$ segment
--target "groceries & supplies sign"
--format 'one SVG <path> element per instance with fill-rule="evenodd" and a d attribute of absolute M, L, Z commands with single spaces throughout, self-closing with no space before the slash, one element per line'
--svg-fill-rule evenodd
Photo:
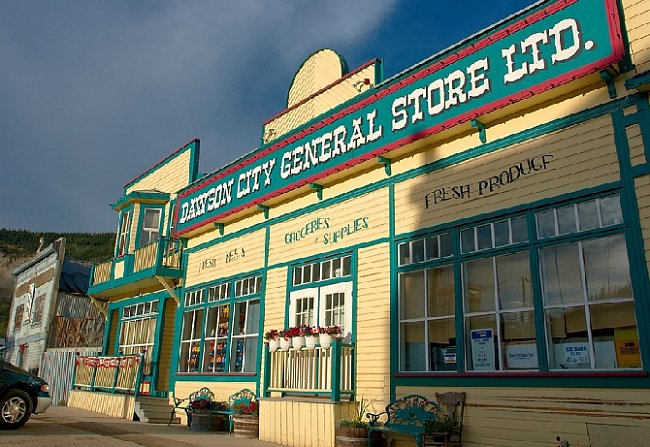
<path fill-rule="evenodd" d="M 450 54 L 430 60 L 416 69 L 380 86 L 354 104 L 348 105 L 309 127 L 298 131 L 279 142 L 265 146 L 237 164 L 214 173 L 179 194 L 176 209 L 176 234 L 181 234 L 297 188 L 417 140 L 478 117 L 512 103 L 605 68 L 623 59 L 624 50 L 615 0 L 561 0 L 540 5 L 522 17 L 518 17 Z"/>

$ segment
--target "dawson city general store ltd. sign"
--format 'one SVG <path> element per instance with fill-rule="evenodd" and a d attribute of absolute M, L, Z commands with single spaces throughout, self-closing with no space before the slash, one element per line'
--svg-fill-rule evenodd
<path fill-rule="evenodd" d="M 381 85 L 355 103 L 339 110 L 318 122 L 297 131 L 280 141 L 264 146 L 237 164 L 211 174 L 196 185 L 182 192 L 177 199 L 176 232 L 181 234 L 267 200 L 404 145 L 551 88 L 605 68 L 623 59 L 623 49 L 615 0 L 563 0 L 544 4 L 457 49 L 425 62 L 413 72 L 406 73 Z"/>

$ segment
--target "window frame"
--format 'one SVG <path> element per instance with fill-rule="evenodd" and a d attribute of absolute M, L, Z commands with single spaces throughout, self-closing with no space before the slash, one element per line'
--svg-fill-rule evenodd
<path fill-rule="evenodd" d="M 125 256 L 129 254 L 130 236 L 133 218 L 133 213 L 134 209 L 132 205 L 123 209 L 120 213 L 115 250 L 115 257 L 118 258 Z"/>
<path fill-rule="evenodd" d="M 186 291 L 181 310 L 181 327 L 179 337 L 179 348 L 178 361 L 175 374 L 179 376 L 187 375 L 220 376 L 255 375 L 259 374 L 259 362 L 262 337 L 263 293 L 264 276 L 260 271 L 219 280 Z M 234 313 L 237 306 L 245 305 L 247 310 L 252 303 L 259 303 L 259 321 L 255 332 L 243 334 L 234 334 Z M 253 369 L 246 368 L 250 365 L 250 359 L 243 358 L 243 366 L 249 371 L 233 371 L 231 349 L 233 345 L 233 340 L 243 339 L 256 339 L 254 350 Z M 219 336 L 215 329 L 215 337 L 209 333 L 210 314 L 211 310 L 216 310 L 222 306 L 228 306 L 228 331 L 225 337 Z M 214 342 L 215 346 L 219 338 L 226 338 L 224 365 L 223 371 L 216 371 L 216 351 L 212 368 L 208 368 L 209 343 Z M 183 345 L 189 342 L 198 343 L 199 348 L 198 357 L 198 370 L 188 372 L 188 368 L 182 369 L 182 361 Z M 197 311 L 202 312 L 200 338 L 184 339 L 185 326 L 185 315 L 190 312 L 195 312 L 193 322 L 194 326 Z M 188 361 L 192 353 L 188 349 Z M 250 318 L 247 312 L 246 319 Z M 196 298 L 199 293 L 201 298 Z"/>
<path fill-rule="evenodd" d="M 136 248 L 142 248 L 156 242 L 163 237 L 162 228 L 165 219 L 164 206 L 162 205 L 140 205 L 140 209 L 138 223 L 138 230 L 136 240 Z M 154 230 L 155 227 L 145 228 L 145 219 L 148 211 L 156 211 L 159 213 L 158 218 L 157 230 Z M 157 238 L 151 241 L 151 236 L 148 237 L 148 243 L 143 242 L 145 232 L 146 234 L 157 233 Z"/>
<path fill-rule="evenodd" d="M 630 271 L 630 280 L 634 293 L 630 300 L 634 314 L 638 339 L 642 339 L 638 318 L 638 301 L 640 296 L 633 270 L 639 254 L 632 247 L 630 217 L 625 213 L 623 191 L 613 188 L 587 195 L 580 194 L 560 200 L 516 208 L 511 211 L 496 213 L 476 219 L 470 219 L 401 237 L 395 240 L 395 277 L 398 282 L 401 274 L 409 272 L 424 272 L 437 266 L 452 263 L 454 267 L 455 289 L 455 323 L 457 338 L 457 369 L 446 374 L 460 377 L 477 376 L 539 375 L 566 376 L 566 371 L 549 368 L 551 362 L 545 320 L 545 306 L 543 302 L 540 251 L 546 247 L 619 235 L 624 239 Z M 463 296 L 464 283 L 462 277 L 463 263 L 474 260 L 492 258 L 528 250 L 530 253 L 530 271 L 532 283 L 535 338 L 538 367 L 530 370 L 504 370 L 478 371 L 468 368 L 469 349 L 466 331 L 466 314 Z M 575 231 L 561 233 L 554 236 L 538 236 L 537 213 L 573 206 L 577 217 L 578 204 L 594 201 L 605 201 L 612 207 L 611 197 L 618 197 L 617 207 L 610 208 L 621 220 L 606 218 L 606 224 L 598 207 L 599 227 L 583 229 L 576 219 Z M 473 251 L 464 251 L 461 242 L 461 231 L 469 227 L 474 229 L 491 223 L 493 242 L 495 238 L 494 225 L 499 222 L 525 216 L 528 241 L 518 242 L 510 238 L 510 244 L 500 245 L 493 244 L 491 248 L 479 248 L 476 244 Z M 444 233 L 451 233 L 453 242 L 451 257 L 403 262 L 406 257 L 400 250 L 404 246 L 412 247 L 419 240 L 425 240 Z M 600 375 L 605 374 L 618 375 L 641 374 L 650 367 L 644 363 L 641 354 L 641 368 L 620 366 L 615 369 L 604 369 L 596 368 L 570 371 L 588 375 Z M 399 338 L 394 345 L 397 355 L 393 365 L 397 377 L 408 377 L 414 375 L 436 376 L 442 374 L 427 367 L 427 371 L 413 371 L 403 370 L 400 358 L 403 349 Z M 399 312 L 393 324 L 395 333 L 401 334 L 403 321 Z M 395 309 L 398 310 L 402 299 L 400 285 L 395 292 Z M 640 345 L 641 352 L 648 348 Z"/>

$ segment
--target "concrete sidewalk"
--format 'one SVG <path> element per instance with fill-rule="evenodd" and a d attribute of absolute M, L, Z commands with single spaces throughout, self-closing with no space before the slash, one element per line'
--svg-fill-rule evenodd
<path fill-rule="evenodd" d="M 236 438 L 225 433 L 202 433 L 189 430 L 184 426 L 171 426 L 129 421 L 73 408 L 63 407 L 51 407 L 45 413 L 33 416 L 23 428 L 0 432 L 0 446 L 23 446 L 72 447 L 76 446 L 115 447 L 134 447 L 139 446 L 152 447 L 165 446 L 184 447 L 248 447 L 279 446 L 275 444 L 254 439 Z"/>

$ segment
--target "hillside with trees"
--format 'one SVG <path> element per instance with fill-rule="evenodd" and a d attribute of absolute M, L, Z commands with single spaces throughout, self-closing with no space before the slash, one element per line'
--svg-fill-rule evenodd
<path fill-rule="evenodd" d="M 40 243 L 40 238 L 44 237 L 44 246 L 47 246 L 60 237 L 66 237 L 66 256 L 75 259 L 92 263 L 99 263 L 110 259 L 113 255 L 115 233 L 42 233 L 23 230 L 13 230 L 1 228 L 0 233 L 0 339 L 6 335 L 10 306 L 13 294 L 13 279 L 11 271 L 35 255 Z"/>

